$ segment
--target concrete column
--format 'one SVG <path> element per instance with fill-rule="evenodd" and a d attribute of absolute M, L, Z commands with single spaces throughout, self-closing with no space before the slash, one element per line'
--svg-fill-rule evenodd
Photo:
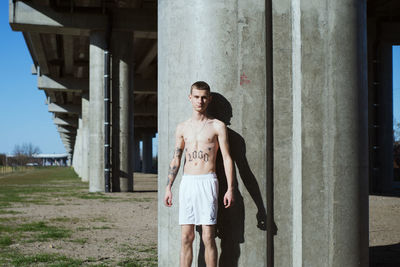
<path fill-rule="evenodd" d="M 377 166 L 378 180 L 378 191 L 382 193 L 389 193 L 394 190 L 393 169 L 393 86 L 392 53 L 392 44 L 387 42 L 381 42 L 378 49 L 378 62 L 379 66 L 378 81 L 378 99 L 379 103 L 378 112 L 378 126 L 377 130 L 378 136 L 378 162 Z"/>
<path fill-rule="evenodd" d="M 66 152 L 68 153 L 67 166 L 72 166 L 72 162 L 73 158 L 72 155 L 72 151 L 68 151 L 70 152 Z"/>
<path fill-rule="evenodd" d="M 153 134 L 149 132 L 144 132 L 143 135 L 143 145 L 142 150 L 143 154 L 142 161 L 142 172 L 145 173 L 150 173 L 153 171 L 152 166 L 152 140 Z"/>
<path fill-rule="evenodd" d="M 237 167 L 236 178 L 237 184 L 236 202 L 234 208 L 227 210 L 220 208 L 217 244 L 220 258 L 218 266 L 266 266 L 266 232 L 262 222 L 265 218 L 266 196 L 266 105 L 265 28 L 265 1 L 256 0 L 244 1 L 226 1 L 198 0 L 189 5 L 184 0 L 158 1 L 158 88 L 159 178 L 158 198 L 162 199 L 164 195 L 169 163 L 175 147 L 175 130 L 178 123 L 188 118 L 191 114 L 191 106 L 188 100 L 188 96 L 191 84 L 196 81 L 201 80 L 208 82 L 215 93 L 212 108 L 212 115 L 229 125 L 229 138 L 231 146 L 231 153 Z M 165 207 L 160 200 L 158 210 L 158 254 L 159 266 L 179 266 L 180 230 L 178 223 L 178 192 L 182 168 L 173 187 L 174 203 L 171 208 Z M 196 234 L 193 266 L 203 266 L 199 235 Z M 217 167 L 221 190 L 219 198 L 222 199 L 226 184 L 221 158 L 218 158 Z"/>
<path fill-rule="evenodd" d="M 82 177 L 82 172 L 81 174 L 82 166 L 82 122 L 81 118 L 79 118 L 78 123 L 78 128 L 76 132 L 76 140 L 74 145 L 73 158 L 73 164 L 72 164 L 75 171 L 78 175 L 80 177 Z"/>
<path fill-rule="evenodd" d="M 82 181 L 89 181 L 89 149 L 90 151 L 89 142 L 89 93 L 87 92 L 82 94 L 82 127 L 81 131 L 82 137 L 81 141 L 82 143 L 82 172 L 81 170 L 82 176 L 81 174 Z"/>
<path fill-rule="evenodd" d="M 134 170 L 135 172 L 139 172 L 141 171 L 140 164 L 141 159 L 140 150 L 140 138 L 136 136 L 138 135 L 137 130 L 135 130 L 134 146 L 133 151 L 134 149 Z"/>
<path fill-rule="evenodd" d="M 80 152 L 78 152 L 79 148 L 76 146 L 79 146 L 79 129 L 77 129 L 76 134 L 76 140 L 74 145 L 73 154 L 72 166 L 74 170 L 78 175 L 79 176 L 78 164 L 77 160 L 78 158 L 77 154 Z"/>
<path fill-rule="evenodd" d="M 105 192 L 104 173 L 104 89 L 103 85 L 104 77 L 104 51 L 106 43 L 104 32 L 96 31 L 92 31 L 90 35 L 90 40 L 89 79 L 90 77 L 89 86 L 90 97 L 89 106 L 89 176 L 89 192 Z"/>
<path fill-rule="evenodd" d="M 274 238 L 274 266 L 368 266 L 368 144 L 367 109 L 368 97 L 366 80 L 366 1 L 342 0 L 338 1 L 320 0 L 316 1 L 284 0 L 272 0 L 273 61 L 274 167 L 274 219 L 277 226 L 277 234 Z"/>
<path fill-rule="evenodd" d="M 113 190 L 125 192 L 129 191 L 133 191 L 133 141 L 134 137 L 133 128 L 134 124 L 133 117 L 133 54 L 133 32 L 120 32 L 116 31 L 112 33 L 112 67 L 113 107 L 113 127 L 117 127 L 113 131 L 113 151 L 116 162 L 113 166 Z"/>

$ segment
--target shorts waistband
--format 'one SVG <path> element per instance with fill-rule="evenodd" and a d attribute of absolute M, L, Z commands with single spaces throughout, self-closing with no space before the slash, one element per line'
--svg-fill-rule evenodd
<path fill-rule="evenodd" d="M 201 174 L 197 175 L 187 174 L 183 174 L 182 178 L 189 179 L 217 179 L 217 177 L 216 173 L 212 172 L 213 173 Z"/>

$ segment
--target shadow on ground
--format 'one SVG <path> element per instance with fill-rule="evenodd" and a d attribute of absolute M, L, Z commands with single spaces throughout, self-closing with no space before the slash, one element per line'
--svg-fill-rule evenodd
<path fill-rule="evenodd" d="M 399 267 L 400 265 L 400 243 L 396 244 L 370 247 L 369 249 L 370 261 L 370 267 Z"/>

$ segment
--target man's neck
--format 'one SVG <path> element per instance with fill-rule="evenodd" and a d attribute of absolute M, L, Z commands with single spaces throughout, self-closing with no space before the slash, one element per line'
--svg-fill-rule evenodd
<path fill-rule="evenodd" d="M 192 114 L 191 118 L 193 122 L 194 121 L 202 121 L 207 119 L 208 117 L 206 113 L 204 113 L 206 112 L 202 113 L 196 111 L 193 111 Z"/>

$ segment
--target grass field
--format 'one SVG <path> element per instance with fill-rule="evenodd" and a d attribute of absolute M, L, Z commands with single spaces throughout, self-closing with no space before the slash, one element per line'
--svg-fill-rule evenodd
<path fill-rule="evenodd" d="M 106 216 L 82 218 L 59 214 L 55 211 L 46 216 L 35 216 L 35 209 L 48 210 L 69 204 L 68 211 L 74 211 L 70 207 L 81 206 L 80 201 L 94 206 L 105 204 L 118 205 L 126 203 L 130 205 L 142 205 L 147 204 L 154 199 L 148 196 L 127 196 L 122 195 L 87 192 L 88 184 L 79 179 L 71 167 L 43 167 L 23 171 L 5 176 L 0 178 L 0 266 L 157 266 L 157 259 L 156 244 L 152 243 L 135 246 L 129 243 L 114 241 L 113 234 L 102 242 L 96 245 L 96 237 L 107 231 L 118 231 L 118 225 Z M 77 257 L 69 256 L 76 248 L 87 249 L 94 250 L 92 246 L 102 246 L 108 241 L 113 241 L 114 257 L 98 258 L 89 255 Z M 50 253 L 52 248 L 57 253 Z M 28 206 L 29 215 L 26 211 Z"/>

